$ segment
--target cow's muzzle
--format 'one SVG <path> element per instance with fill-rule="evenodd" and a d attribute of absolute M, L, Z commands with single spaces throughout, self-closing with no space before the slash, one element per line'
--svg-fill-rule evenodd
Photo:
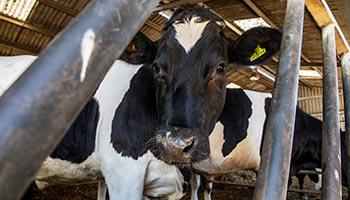
<path fill-rule="evenodd" d="M 169 164 L 173 164 L 186 165 L 191 163 L 192 154 L 197 144 L 197 138 L 191 134 L 191 130 L 187 128 L 180 128 L 174 127 L 169 130 L 164 131 L 160 131 L 157 135 L 157 143 L 162 146 L 161 159 L 165 161 L 165 162 Z"/>

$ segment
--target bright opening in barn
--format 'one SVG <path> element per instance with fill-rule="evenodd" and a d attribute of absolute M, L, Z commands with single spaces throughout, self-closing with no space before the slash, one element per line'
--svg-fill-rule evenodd
<path fill-rule="evenodd" d="M 1 0 L 0 3 L 0 13 L 14 18 L 18 19 L 22 21 L 26 21 L 37 0 Z"/>
<path fill-rule="evenodd" d="M 267 27 L 271 27 L 265 20 L 260 17 L 258 18 L 253 18 L 240 20 L 236 20 L 235 19 L 234 24 L 244 31 L 246 31 L 252 28 L 257 27 L 262 27 L 260 26 Z"/>
<path fill-rule="evenodd" d="M 166 11 L 160 11 L 158 14 L 162 16 L 168 20 L 170 19 L 173 13 L 169 10 L 164 10 Z"/>
<path fill-rule="evenodd" d="M 318 72 L 314 70 L 300 70 L 299 75 L 303 77 L 318 78 L 322 78 L 321 74 Z"/>

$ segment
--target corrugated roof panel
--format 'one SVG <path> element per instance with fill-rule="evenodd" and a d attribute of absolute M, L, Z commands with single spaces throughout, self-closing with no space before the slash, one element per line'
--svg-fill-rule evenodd
<path fill-rule="evenodd" d="M 6 22 L 4 22 L 0 20 L 0 38 L 9 42 L 13 42 L 13 41 L 16 37 L 21 28 L 22 27 Z"/>
<path fill-rule="evenodd" d="M 78 0 L 74 7 L 75 10 L 83 10 L 81 9 L 85 8 L 85 6 L 91 1 L 89 0 L 80 0 L 79 2 Z"/>
<path fill-rule="evenodd" d="M 5 45 L 0 44 L 0 55 L 3 56 L 8 56 L 13 54 L 10 52 L 12 52 L 12 48 Z"/>
<path fill-rule="evenodd" d="M 76 4 L 78 0 L 52 0 L 55 2 L 65 6 L 71 8 Z"/>
<path fill-rule="evenodd" d="M 12 48 L 11 55 L 35 55 L 33 53 L 26 51 L 14 48 Z"/>
<path fill-rule="evenodd" d="M 39 41 L 44 40 L 50 40 L 51 38 L 45 35 L 34 31 L 29 30 L 25 29 L 27 30 L 23 30 L 22 34 L 18 38 L 17 43 L 22 45 L 25 46 L 37 48 L 42 48 L 42 46 L 39 46 Z"/>
<path fill-rule="evenodd" d="M 36 2 L 36 0 L 1 0 L 0 3 L 0 13 L 14 18 L 18 19 L 22 21 L 25 21 L 27 18 Z"/>

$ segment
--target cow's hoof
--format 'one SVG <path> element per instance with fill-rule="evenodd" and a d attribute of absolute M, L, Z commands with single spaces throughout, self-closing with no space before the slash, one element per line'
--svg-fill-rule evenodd
<path fill-rule="evenodd" d="M 307 194 L 303 194 L 301 197 L 302 200 L 310 200 L 309 195 Z"/>

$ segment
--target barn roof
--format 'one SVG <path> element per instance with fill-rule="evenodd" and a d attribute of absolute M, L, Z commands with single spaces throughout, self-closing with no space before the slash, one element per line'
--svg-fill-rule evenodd
<path fill-rule="evenodd" d="M 56 35 L 78 15 L 91 0 L 2 0 L 0 3 L 0 55 L 8 56 L 13 55 L 31 54 L 36 55 L 40 53 Z M 237 24 L 237 20 L 243 20 L 257 18 L 266 22 L 269 26 L 276 27 L 282 30 L 287 0 L 274 1 L 264 0 L 186 0 L 162 0 L 160 4 L 149 18 L 142 28 L 141 31 L 154 41 L 160 38 L 162 34 L 162 29 L 166 20 L 166 16 L 170 14 L 173 9 L 182 4 L 189 3 L 199 3 L 203 6 L 209 7 L 212 11 L 225 19 L 228 25 L 225 33 L 230 37 L 235 38 L 244 31 Z M 329 23 L 331 19 L 330 15 L 325 8 L 322 2 L 326 2 L 345 36 L 345 43 L 338 34 L 337 37 L 337 43 L 339 44 L 337 52 L 339 57 L 347 50 L 346 43 L 350 43 L 350 30 L 349 26 L 346 22 L 343 0 L 306 0 L 306 7 L 304 19 L 304 27 L 302 51 L 302 70 L 309 70 L 304 73 L 312 73 L 316 76 L 302 76 L 300 80 L 300 85 L 305 87 L 312 88 L 322 87 L 322 79 L 318 74 L 322 75 L 322 50 L 321 27 Z M 256 90 L 264 91 L 268 91 L 272 89 L 274 76 L 276 72 L 277 58 L 263 65 L 256 68 L 248 69 L 231 70 L 229 74 L 229 80 L 245 87 Z M 339 72 L 339 81 L 342 75 Z M 342 86 L 340 80 L 338 85 Z"/>

